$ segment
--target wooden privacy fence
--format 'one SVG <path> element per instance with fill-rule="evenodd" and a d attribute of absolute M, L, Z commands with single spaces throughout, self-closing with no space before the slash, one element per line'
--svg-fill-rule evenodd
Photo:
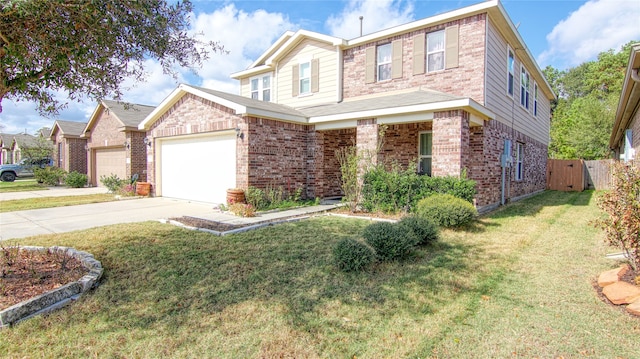
<path fill-rule="evenodd" d="M 546 188 L 550 190 L 567 191 L 582 191 L 586 189 L 594 189 L 601 190 L 608 189 L 610 184 L 610 175 L 609 168 L 613 160 L 597 160 L 593 161 L 575 160 L 565 160 L 547 159 L 547 174 L 546 178 L 547 182 Z"/>

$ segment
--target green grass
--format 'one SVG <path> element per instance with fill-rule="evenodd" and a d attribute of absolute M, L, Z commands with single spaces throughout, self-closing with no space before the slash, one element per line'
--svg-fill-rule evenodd
<path fill-rule="evenodd" d="M 597 274 L 617 264 L 602 257 L 615 249 L 604 246 L 601 233 L 588 223 L 599 214 L 591 192 L 575 193 L 546 192 L 487 216 L 466 230 L 443 230 L 440 243 L 417 249 L 408 260 L 378 264 L 363 273 L 342 273 L 332 265 L 331 248 L 342 238 L 359 235 L 369 221 L 331 217 L 320 217 L 229 236 L 219 237 L 152 222 L 104 227 L 71 233 L 34 237 L 11 243 L 34 245 L 66 245 L 93 253 L 106 269 L 101 285 L 67 308 L 0 331 L 0 357 L 108 357 L 317 358 L 513 358 L 553 357 L 634 358 L 640 351 L 640 321 L 600 301 L 591 285 Z"/>
<path fill-rule="evenodd" d="M 12 182 L 6 182 L 0 181 L 0 193 L 7 192 L 37 191 L 49 189 L 41 184 L 40 184 L 34 179 L 32 180 L 20 180 Z"/>
<path fill-rule="evenodd" d="M 57 207 L 78 205 L 114 201 L 116 197 L 112 194 L 93 194 L 89 195 L 79 195 L 67 196 L 47 197 L 0 201 L 0 212 L 8 212 L 26 210 L 36 209 Z"/>

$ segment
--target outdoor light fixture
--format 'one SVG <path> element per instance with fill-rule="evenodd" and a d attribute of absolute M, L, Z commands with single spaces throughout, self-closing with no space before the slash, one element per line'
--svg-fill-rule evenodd
<path fill-rule="evenodd" d="M 242 133 L 240 128 L 238 127 L 235 128 L 236 133 L 236 137 L 241 138 L 239 139 L 243 139 L 244 138 L 244 134 Z"/>
<path fill-rule="evenodd" d="M 127 141 L 124 142 L 124 146 L 126 149 L 130 149 L 130 143 Z"/>
<path fill-rule="evenodd" d="M 90 149 L 90 148 L 86 143 L 84 146 L 85 151 L 89 151 Z"/>
<path fill-rule="evenodd" d="M 149 149 L 152 145 L 152 141 L 147 137 L 146 136 L 143 140 L 143 143 L 149 147 Z"/>

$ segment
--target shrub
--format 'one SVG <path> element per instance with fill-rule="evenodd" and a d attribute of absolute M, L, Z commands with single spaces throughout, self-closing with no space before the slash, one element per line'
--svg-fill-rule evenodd
<path fill-rule="evenodd" d="M 476 193 L 475 187 L 476 181 L 467 179 L 464 172 L 461 177 L 448 176 L 444 177 L 433 177 L 416 174 L 415 164 L 403 170 L 396 163 L 386 167 L 382 165 L 375 166 L 364 174 L 362 194 L 362 208 L 367 211 L 372 212 L 380 211 L 386 213 L 410 212 L 414 210 L 418 201 L 423 198 L 439 193 L 447 193 L 472 203 Z"/>
<path fill-rule="evenodd" d="M 431 220 L 435 225 L 446 227 L 455 227 L 463 225 L 473 220 L 477 217 L 477 211 L 472 204 L 462 199 L 449 194 L 435 194 L 419 201 L 416 207 L 416 214 L 421 217 Z"/>
<path fill-rule="evenodd" d="M 254 208 L 251 204 L 237 203 L 233 203 L 228 205 L 228 210 L 234 214 L 243 217 L 254 217 L 255 215 L 255 206 Z"/>
<path fill-rule="evenodd" d="M 122 187 L 125 182 L 125 180 L 121 179 L 115 174 L 111 174 L 110 176 L 106 176 L 104 175 L 100 177 L 100 182 L 107 188 L 110 193 L 115 193 Z"/>
<path fill-rule="evenodd" d="M 65 179 L 65 184 L 70 187 L 75 188 L 83 188 L 87 183 L 88 179 L 87 175 L 83 174 L 80 173 L 76 171 L 73 171 L 67 175 Z"/>
<path fill-rule="evenodd" d="M 66 175 L 66 171 L 58 167 L 50 167 L 40 168 L 34 167 L 34 176 L 38 183 L 42 183 L 48 186 L 55 186 L 60 184 L 64 180 Z"/>
<path fill-rule="evenodd" d="M 606 235 L 605 239 L 608 244 L 619 248 L 626 254 L 635 270 L 640 270 L 640 168 L 619 163 L 612 165 L 611 172 L 612 184 L 611 189 L 598 198 L 598 207 L 606 213 L 607 217 L 595 221 L 595 225 L 603 229 Z"/>
<path fill-rule="evenodd" d="M 122 196 L 124 197 L 128 197 L 135 196 L 136 194 L 136 184 L 126 183 L 128 184 L 124 184 L 119 188 L 117 189 L 117 193 Z"/>
<path fill-rule="evenodd" d="M 417 238 L 418 244 L 429 244 L 434 242 L 438 240 L 439 234 L 439 230 L 436 224 L 435 224 L 430 220 L 426 218 L 420 217 L 413 215 L 409 215 L 411 216 L 406 216 L 399 221 L 399 225 L 406 226 Z"/>
<path fill-rule="evenodd" d="M 263 209 L 268 206 L 268 202 L 266 199 L 264 191 L 258 188 L 254 187 L 248 187 L 245 191 L 245 198 L 246 202 L 252 206 L 257 209 Z"/>
<path fill-rule="evenodd" d="M 410 251 L 418 242 L 418 238 L 405 226 L 400 225 L 396 223 L 382 222 L 377 222 L 368 226 L 364 229 L 363 236 L 366 242 L 375 250 L 376 254 L 380 259 L 385 260 L 399 259 L 407 255 Z"/>
<path fill-rule="evenodd" d="M 375 254 L 372 248 L 362 241 L 351 238 L 345 238 L 338 242 L 333 249 L 333 255 L 335 263 L 340 270 L 347 271 L 356 271 L 364 268 L 375 260 Z"/>

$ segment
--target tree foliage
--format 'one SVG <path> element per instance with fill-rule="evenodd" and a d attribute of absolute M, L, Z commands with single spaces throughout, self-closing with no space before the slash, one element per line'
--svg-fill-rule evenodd
<path fill-rule="evenodd" d="M 189 67 L 200 65 L 208 56 L 208 51 L 219 51 L 223 48 L 217 43 L 199 41 L 195 35 L 189 33 L 189 15 L 192 9 L 191 3 L 186 1 L 169 4 L 164 0 L 103 0 L 99 1 L 79 0 L 3 0 L 0 5 L 0 112 L 2 99 L 6 97 L 15 100 L 35 101 L 42 115 L 54 114 L 67 104 L 58 101 L 54 96 L 55 91 L 65 90 L 71 100 L 77 100 L 87 95 L 92 99 L 111 98 L 119 99 L 121 95 L 121 85 L 126 78 L 140 80 L 145 77 L 144 62 L 149 59 L 158 60 L 165 73 L 176 75 L 176 66 Z"/>
<path fill-rule="evenodd" d="M 549 157 L 560 159 L 574 159 L 579 158 L 588 160 L 609 158 L 610 152 L 608 144 L 622 87 L 631 46 L 635 42 L 630 42 L 619 51 L 610 50 L 599 54 L 597 60 L 586 62 L 576 67 L 564 71 L 560 71 L 549 66 L 543 71 L 548 81 L 557 95 L 559 100 L 552 104 L 551 141 L 549 148 Z"/>

